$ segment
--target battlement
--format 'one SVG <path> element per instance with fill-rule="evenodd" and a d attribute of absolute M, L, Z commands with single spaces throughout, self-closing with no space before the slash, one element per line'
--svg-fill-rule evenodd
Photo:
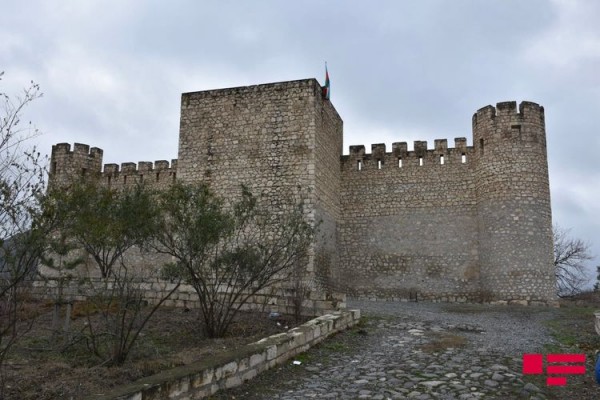
<path fill-rule="evenodd" d="M 108 186 L 116 189 L 142 183 L 149 187 L 164 187 L 169 185 L 176 180 L 177 164 L 177 159 L 172 159 L 170 165 L 167 160 L 159 160 L 152 162 L 144 161 L 140 161 L 136 164 L 135 162 L 125 162 L 120 165 L 113 163 L 104 165 L 104 169 L 100 176 L 100 181 Z"/>
<path fill-rule="evenodd" d="M 102 173 L 105 174 L 114 174 L 112 175 L 120 174 L 139 175 L 157 173 L 170 170 L 176 170 L 177 166 L 177 159 L 172 159 L 170 164 L 168 160 L 159 160 L 152 162 L 144 161 L 140 161 L 136 164 L 135 162 L 125 162 L 120 164 L 112 163 L 105 164 Z"/>
<path fill-rule="evenodd" d="M 517 101 L 497 102 L 496 107 L 488 105 L 479 109 L 473 116 L 473 127 L 484 121 L 494 120 L 498 117 L 510 117 L 519 120 L 528 120 L 532 121 L 537 120 L 543 123 L 545 118 L 544 113 L 544 108 L 536 103 L 528 101 L 522 101 L 519 106 L 517 111 Z"/>
<path fill-rule="evenodd" d="M 163 187 L 172 183 L 176 179 L 177 159 L 173 159 L 170 163 L 166 160 L 158 160 L 154 162 L 141 161 L 137 163 L 131 162 L 125 162 L 120 165 L 112 163 L 102 165 L 103 149 L 79 143 L 75 143 L 72 151 L 70 143 L 59 143 L 52 147 L 50 176 L 52 181 L 59 184 L 66 184 L 79 177 L 89 176 L 101 183 L 116 188 L 143 182 L 147 185 Z"/>
<path fill-rule="evenodd" d="M 437 164 L 455 163 L 465 164 L 467 160 L 467 155 L 473 152 L 473 146 L 467 146 L 467 139 L 463 137 L 454 138 L 454 147 L 448 147 L 447 139 L 435 139 L 433 148 L 429 149 L 427 141 L 414 141 L 412 152 L 408 150 L 407 142 L 396 142 L 392 143 L 392 152 L 386 152 L 386 146 L 384 143 L 371 145 L 371 153 L 366 153 L 365 145 L 355 145 L 349 146 L 349 155 L 341 157 L 342 163 L 364 161 L 366 166 L 371 161 L 382 161 L 377 166 L 378 170 L 382 168 L 384 164 L 394 161 L 392 164 L 396 167 L 415 165 L 420 166 L 424 164 L 422 160 L 428 160 L 427 164 L 432 164 L 431 161 L 435 160 Z"/>
<path fill-rule="evenodd" d="M 73 150 L 72 152 L 70 143 L 59 143 L 52 146 L 52 155 L 66 155 L 64 156 L 73 155 L 80 155 L 88 157 L 97 158 L 102 158 L 103 154 L 103 150 L 99 148 L 95 147 L 90 148 L 90 146 L 85 144 L 78 143 L 74 143 Z"/>

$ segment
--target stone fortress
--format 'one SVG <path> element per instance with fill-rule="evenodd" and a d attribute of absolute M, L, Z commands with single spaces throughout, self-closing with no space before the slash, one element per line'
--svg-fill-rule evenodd
<path fill-rule="evenodd" d="M 411 152 L 405 142 L 393 143 L 390 153 L 384 144 L 374 144 L 368 154 L 363 146 L 350 146 L 349 155 L 343 155 L 343 122 L 331 102 L 323 98 L 321 85 L 314 79 L 301 80 L 182 94 L 178 160 L 101 165 L 103 150 L 81 144 L 58 144 L 52 147 L 50 178 L 59 182 L 92 173 L 105 185 L 120 188 L 142 182 L 151 187 L 164 188 L 177 179 L 186 182 L 206 182 L 220 197 L 231 199 L 240 194 L 243 183 L 276 213 L 287 206 L 282 200 L 290 195 L 304 202 L 306 218 L 318 225 L 318 233 L 313 244 L 307 272 L 325 292 L 340 292 L 356 297 L 408 300 L 460 301 L 532 304 L 552 303 L 555 298 L 551 213 L 543 106 L 530 102 L 504 102 L 482 108 L 473 115 L 473 146 L 467 146 L 466 138 L 455 138 L 453 147 L 448 147 L 447 140 L 436 140 L 431 149 L 425 141 L 416 141 Z"/>

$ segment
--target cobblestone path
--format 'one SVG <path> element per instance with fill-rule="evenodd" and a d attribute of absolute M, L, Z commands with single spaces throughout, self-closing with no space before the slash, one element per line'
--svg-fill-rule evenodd
<path fill-rule="evenodd" d="M 263 374 L 238 389 L 215 395 L 214 399 L 374 399 L 543 399 L 557 398 L 543 385 L 524 381 L 521 372 L 521 357 L 524 352 L 541 352 L 543 344 L 553 343 L 543 322 L 553 310 L 547 308 L 509 307 L 416 303 L 350 302 L 350 308 L 361 308 L 364 319 L 360 326 L 327 341 L 295 359 L 300 365 L 291 363 Z M 583 399 L 574 395 L 572 399 Z"/>

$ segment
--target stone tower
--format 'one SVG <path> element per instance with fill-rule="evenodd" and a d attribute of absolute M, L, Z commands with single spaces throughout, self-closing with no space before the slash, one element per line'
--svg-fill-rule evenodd
<path fill-rule="evenodd" d="M 555 297 L 555 284 L 553 267 L 552 228 L 544 115 L 544 108 L 532 102 L 521 102 L 518 112 L 516 102 L 502 102 L 495 107 L 489 106 L 480 109 L 473 117 L 475 176 L 479 237 L 479 258 L 482 290 L 491 294 L 494 299 L 513 299 L 521 301 L 548 301 Z"/>
<path fill-rule="evenodd" d="M 276 214 L 290 205 L 290 200 L 303 201 L 306 218 L 319 226 L 319 237 L 315 240 L 307 272 L 325 285 L 337 268 L 338 253 L 335 228 L 340 217 L 339 191 L 340 185 L 340 169 L 339 158 L 342 151 L 342 121 L 329 100 L 323 99 L 320 84 L 314 79 L 293 81 L 182 94 L 177 178 L 185 182 L 205 181 L 216 194 L 229 201 L 240 194 L 242 183 Z"/>

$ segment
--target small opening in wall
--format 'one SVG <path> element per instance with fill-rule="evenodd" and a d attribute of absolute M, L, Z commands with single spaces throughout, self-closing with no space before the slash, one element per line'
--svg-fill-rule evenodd
<path fill-rule="evenodd" d="M 156 180 L 158 183 L 160 174 L 158 171 L 156 174 Z"/>
<path fill-rule="evenodd" d="M 467 157 L 466 159 L 466 154 L 464 153 L 462 153 L 461 157 L 461 161 L 463 164 L 466 163 Z"/>
<path fill-rule="evenodd" d="M 112 178 L 110 175 L 107 177 L 107 182 L 109 187 L 110 187 Z"/>
<path fill-rule="evenodd" d="M 359 160 L 357 162 L 357 170 L 360 171 L 362 170 L 362 162 L 363 161 Z"/>
<path fill-rule="evenodd" d="M 423 166 L 423 157 L 419 157 L 419 166 Z"/>
<path fill-rule="evenodd" d="M 143 175 L 139 175 L 139 182 L 142 183 L 144 178 L 144 176 Z"/>
<path fill-rule="evenodd" d="M 402 168 L 402 158 L 398 158 L 398 167 L 401 168 Z"/>
<path fill-rule="evenodd" d="M 482 156 L 484 153 L 484 140 L 482 137 L 480 140 L 480 150 Z"/>
<path fill-rule="evenodd" d="M 172 178 L 173 182 L 177 181 L 176 180 L 176 173 L 173 173 Z"/>
<path fill-rule="evenodd" d="M 81 176 L 84 177 L 86 176 L 87 169 L 86 168 L 82 168 L 81 172 Z"/>
<path fill-rule="evenodd" d="M 123 184 L 126 184 L 127 182 L 127 176 L 124 176 L 123 179 Z"/>
<path fill-rule="evenodd" d="M 443 165 L 444 163 L 444 155 L 440 155 L 440 164 Z"/>
<path fill-rule="evenodd" d="M 378 169 L 381 169 L 382 167 L 382 161 L 380 160 L 378 160 Z"/>

